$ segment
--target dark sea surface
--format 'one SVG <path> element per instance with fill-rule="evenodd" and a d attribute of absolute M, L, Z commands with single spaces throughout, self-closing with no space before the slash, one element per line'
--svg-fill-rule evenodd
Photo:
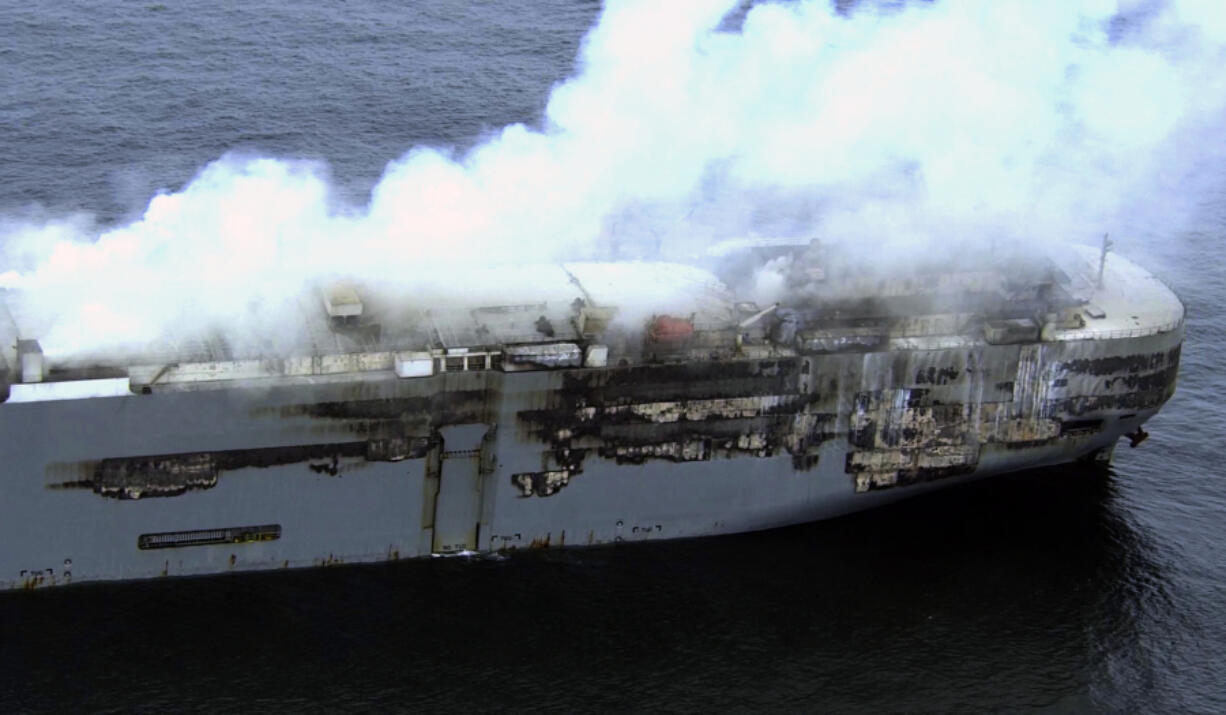
<path fill-rule="evenodd" d="M 0 711 L 663 711 L 1226 711 L 1226 489 L 1222 480 L 1226 429 L 1221 351 L 1226 347 L 1226 266 L 1215 252 L 1226 232 L 1226 191 L 1202 204 L 1192 229 L 1164 236 L 1120 237 L 1117 243 L 1172 284 L 1188 304 L 1188 318 L 1179 393 L 1148 426 L 1153 437 L 1139 449 L 1120 448 L 1111 475 L 1067 469 L 1022 474 L 959 488 L 864 515 L 764 533 L 658 544 L 521 554 L 503 559 L 442 559 L 365 567 L 101 585 L 0 595 Z M 599 13 L 598 2 L 513 0 L 499 2 L 177 3 L 11 3 L 0 4 L 0 216 L 13 219 L 87 212 L 105 226 L 137 216 L 157 189 L 179 189 L 204 165 L 228 151 L 325 160 L 342 195 L 360 202 L 387 164 L 416 144 L 468 146 L 508 122 L 539 123 L 549 90 L 571 72 L 580 41 Z"/>

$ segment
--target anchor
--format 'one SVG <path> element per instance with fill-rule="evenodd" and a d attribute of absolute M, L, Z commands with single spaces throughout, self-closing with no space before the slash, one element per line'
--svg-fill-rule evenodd
<path fill-rule="evenodd" d="M 1139 426 L 1134 431 L 1126 434 L 1126 435 L 1130 440 L 1130 448 L 1135 448 L 1143 442 L 1149 437 L 1149 433 L 1145 431 Z"/>

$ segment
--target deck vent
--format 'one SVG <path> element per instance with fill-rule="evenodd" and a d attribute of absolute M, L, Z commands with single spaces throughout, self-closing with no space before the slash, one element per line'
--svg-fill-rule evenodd
<path fill-rule="evenodd" d="M 347 283 L 337 283 L 330 286 L 324 291 L 323 298 L 324 307 L 333 325 L 338 326 L 356 324 L 363 313 L 363 304 L 355 289 Z"/>
<path fill-rule="evenodd" d="M 21 373 L 21 381 L 25 383 L 33 383 L 42 382 L 44 378 L 44 356 L 38 340 L 26 340 L 18 339 L 17 348 Z"/>
<path fill-rule="evenodd" d="M 432 354 L 427 351 L 410 351 L 396 353 L 394 360 L 395 373 L 400 377 L 426 377 L 434 374 Z"/>
<path fill-rule="evenodd" d="M 584 359 L 584 366 L 590 368 L 606 367 L 608 363 L 608 347 L 605 345 L 590 345 L 585 348 Z"/>

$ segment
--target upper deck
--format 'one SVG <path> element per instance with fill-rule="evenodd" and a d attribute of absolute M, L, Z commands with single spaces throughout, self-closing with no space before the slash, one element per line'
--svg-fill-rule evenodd
<path fill-rule="evenodd" d="M 650 362 L 724 360 L 838 352 L 948 348 L 983 344 L 1122 339 L 1181 329 L 1185 308 L 1171 290 L 1151 274 L 1118 254 L 1107 253 L 1099 283 L 1099 250 L 1077 245 L 1035 268 L 1014 272 L 1002 268 L 887 275 L 859 274 L 797 251 L 784 297 L 766 305 L 738 299 L 713 273 L 695 266 L 645 262 L 540 266 L 515 269 L 515 288 L 506 288 L 506 275 L 475 270 L 466 279 L 476 285 L 504 285 L 498 291 L 471 291 L 468 299 L 437 300 L 397 287 L 344 282 L 321 285 L 298 297 L 275 346 L 236 343 L 223 332 L 181 336 L 120 353 L 60 355 L 42 352 L 39 323 L 19 295 L 7 294 L 0 325 L 4 337 L 3 364 L 10 402 L 102 397 L 154 391 L 218 387 L 251 381 L 346 380 L 380 376 L 411 378 L 457 371 L 513 371 L 642 364 Z"/>
<path fill-rule="evenodd" d="M 1074 292 L 1080 304 L 1073 314 L 1080 317 L 1066 322 L 1055 322 L 1044 331 L 1043 339 L 1050 340 L 1110 339 L 1136 337 L 1171 331 L 1181 327 L 1185 316 L 1185 306 L 1172 290 L 1154 275 L 1127 259 L 1114 253 L 1108 253 L 1103 267 L 1101 285 L 1098 280 L 1099 254 L 1096 249 L 1085 246 L 1072 246 L 1067 264 Z"/>

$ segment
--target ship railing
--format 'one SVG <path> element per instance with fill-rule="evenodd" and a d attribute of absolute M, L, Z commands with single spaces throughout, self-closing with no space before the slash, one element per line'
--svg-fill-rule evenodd
<path fill-rule="evenodd" d="M 608 349 L 600 345 L 590 345 L 583 349 L 573 343 L 546 343 L 541 345 L 487 346 L 468 348 L 448 348 L 419 351 L 389 351 L 333 354 L 279 359 L 259 359 L 134 366 L 129 368 L 129 382 L 133 392 L 148 392 L 160 384 L 211 382 L 272 378 L 315 377 L 390 371 L 401 377 L 423 377 L 445 373 L 603 366 Z"/>
<path fill-rule="evenodd" d="M 1156 325 L 1144 326 L 1123 329 L 1103 330 L 1078 329 L 1074 330 L 1061 330 L 1054 333 L 1053 339 L 1060 341 L 1083 340 L 1106 340 L 1145 337 L 1173 331 L 1182 327 L 1184 321 L 1182 317 L 1176 320 Z"/>
<path fill-rule="evenodd" d="M 441 351 L 432 351 L 431 359 L 434 373 L 470 371 L 483 371 L 500 369 L 503 361 L 503 352 L 499 350 L 489 350 L 479 351 L 467 349 L 453 349 Z"/>

